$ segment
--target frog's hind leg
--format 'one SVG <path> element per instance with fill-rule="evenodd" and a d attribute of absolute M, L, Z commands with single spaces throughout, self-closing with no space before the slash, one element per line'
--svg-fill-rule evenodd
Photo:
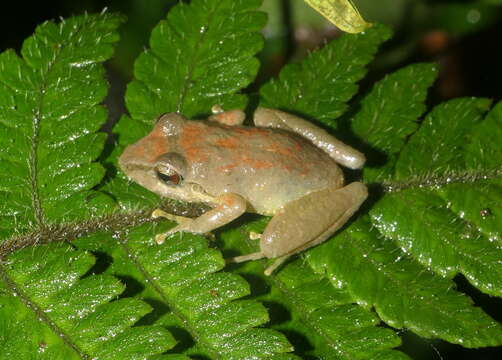
<path fill-rule="evenodd" d="M 262 235 L 260 242 L 260 249 L 263 255 L 268 258 L 283 258 L 305 250 L 321 243 L 331 236 L 335 231 L 342 227 L 357 210 L 367 197 L 367 189 L 365 185 L 359 182 L 354 182 L 342 188 L 330 188 L 311 193 L 284 206 L 282 210 L 273 217 Z"/>
<path fill-rule="evenodd" d="M 279 128 L 296 133 L 306 138 L 325 152 L 338 163 L 352 169 L 360 169 L 364 165 L 365 157 L 362 153 L 345 144 L 328 133 L 324 130 L 305 120 L 297 116 L 274 109 L 263 108 L 259 107 L 254 114 L 254 122 L 256 126 Z"/>
<path fill-rule="evenodd" d="M 291 256 L 321 243 L 330 237 L 337 230 L 342 227 L 357 210 L 367 197 L 367 189 L 365 185 L 359 182 L 354 182 L 342 188 L 329 188 L 312 193 L 289 203 L 277 214 L 272 219 L 261 236 L 260 245 L 260 251 L 230 259 L 229 262 L 240 262 L 265 258 L 275 258 L 274 262 L 263 272 L 268 276 Z"/>

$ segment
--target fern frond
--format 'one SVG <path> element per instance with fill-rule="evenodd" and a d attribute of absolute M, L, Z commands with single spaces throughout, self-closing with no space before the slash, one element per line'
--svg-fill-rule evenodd
<path fill-rule="evenodd" d="M 404 253 L 388 239 L 384 237 L 371 227 L 371 223 L 366 218 L 362 218 L 331 240 L 309 252 L 308 262 L 317 272 L 326 273 L 327 277 L 343 284 L 358 303 L 373 306 L 381 319 L 391 326 L 397 328 L 407 328 L 424 337 L 437 337 L 468 347 L 494 346 L 502 344 L 502 327 L 479 308 L 474 306 L 471 299 L 463 294 L 454 290 L 455 284 L 450 280 L 434 275 Z"/>
<path fill-rule="evenodd" d="M 389 177 L 397 159 L 397 155 L 401 151 L 408 136 L 417 130 L 418 126 L 417 120 L 426 111 L 425 101 L 428 89 L 436 78 L 437 72 L 435 65 L 423 63 L 425 64 L 412 64 L 389 75 L 375 84 L 369 94 L 367 94 L 361 102 L 361 110 L 352 118 L 350 123 L 352 131 L 365 146 L 362 150 L 368 159 L 363 170 L 365 180 L 370 182 L 383 180 Z M 382 162 L 383 155 L 388 157 Z"/>
<path fill-rule="evenodd" d="M 230 359 L 257 358 L 279 355 L 286 352 L 292 351 L 292 347 L 283 335 L 273 330 L 258 327 L 268 322 L 268 312 L 258 301 L 240 299 L 250 294 L 249 284 L 238 275 L 219 271 L 226 265 L 219 251 L 209 248 L 207 242 L 203 237 L 189 234 L 176 234 L 167 239 L 164 244 L 158 245 L 153 241 L 155 234 L 167 229 L 165 225 L 146 224 L 123 233 L 119 245 L 110 244 L 110 235 L 104 234 L 78 240 L 77 244 L 81 247 L 113 254 L 114 260 L 109 272 L 120 277 L 134 278 L 148 287 L 142 291 L 142 297 L 149 298 L 151 302 L 169 308 L 168 313 L 155 323 L 174 329 L 174 333 L 189 334 L 189 339 L 178 339 L 186 343 L 195 342 L 195 346 L 186 353 L 193 355 L 202 355 L 214 358 Z"/>
<path fill-rule="evenodd" d="M 446 180 L 442 184 L 425 188 L 416 182 L 403 191 L 386 195 L 371 211 L 372 220 L 381 232 L 394 240 L 405 250 L 425 265 L 443 276 L 452 277 L 461 272 L 475 286 L 482 291 L 495 296 L 502 296 L 502 243 L 500 239 L 502 224 L 500 220 L 502 197 L 502 181 L 495 171 L 496 161 L 483 155 L 487 152 L 497 153 L 498 147 L 493 140 L 493 133 L 487 132 L 486 127 L 501 121 L 500 114 L 500 105 L 496 106 L 482 122 L 482 116 L 490 102 L 484 99 L 456 99 L 435 108 L 426 118 L 423 125 L 404 148 L 396 165 L 396 180 L 405 182 L 415 174 L 422 175 L 425 184 L 429 176 L 440 176 Z M 449 177 L 455 171 L 477 171 L 481 176 L 476 177 Z M 486 146 L 478 147 L 472 145 L 486 142 Z M 416 159 L 418 153 L 422 154 L 420 160 Z M 474 160 L 479 157 L 479 164 Z M 495 134 L 499 128 L 494 127 Z"/>
<path fill-rule="evenodd" d="M 373 58 L 379 45 L 390 37 L 390 30 L 380 24 L 369 29 L 365 33 L 354 35 L 345 35 L 338 39 L 327 44 L 321 49 L 310 54 L 305 60 L 298 64 L 288 64 L 282 69 L 278 79 L 274 79 L 260 88 L 261 102 L 264 106 L 280 109 L 301 115 L 312 120 L 317 120 L 335 129 L 337 124 L 334 120 L 344 113 L 348 109 L 347 103 L 358 90 L 357 82 L 366 74 L 366 66 Z"/>
<path fill-rule="evenodd" d="M 465 169 L 466 165 L 463 148 L 469 143 L 468 138 L 473 127 L 480 123 L 491 104 L 491 100 L 476 98 L 460 98 L 446 102 L 435 107 L 426 117 L 420 128 L 403 149 L 396 164 L 395 173 L 396 180 L 402 180 L 409 177 L 432 172 L 438 174 L 448 171 Z"/>
<path fill-rule="evenodd" d="M 32 359 L 35 353 L 46 359 L 137 359 L 145 356 L 162 353 L 175 345 L 175 341 L 167 330 L 158 326 L 132 326 L 142 317 L 151 311 L 151 306 L 139 300 L 130 298 L 116 299 L 124 290 L 124 285 L 111 275 L 96 275 L 84 276 L 94 264 L 94 258 L 88 253 L 74 249 L 66 244 L 51 244 L 18 251 L 6 257 L 0 265 L 0 346 L 0 359 Z"/>
<path fill-rule="evenodd" d="M 266 18 L 264 13 L 254 11 L 261 4 L 261 0 L 223 0 L 219 1 L 205 0 L 197 0 L 187 4 L 181 3 L 171 9 L 166 20 L 161 21 L 152 32 L 150 43 L 151 48 L 139 56 L 135 64 L 135 80 L 129 84 L 126 95 L 127 107 L 132 117 L 151 125 L 153 120 L 163 113 L 177 111 L 189 117 L 209 113 L 213 104 L 219 104 L 225 108 L 242 108 L 246 102 L 245 96 L 236 93 L 254 80 L 259 64 L 254 55 L 262 48 L 263 41 L 258 31 L 264 26 Z"/>
<path fill-rule="evenodd" d="M 496 107 L 487 119 L 490 125 L 483 125 L 482 118 L 491 103 L 485 99 L 459 99 L 440 105 L 427 116 L 421 127 L 414 123 L 424 110 L 425 92 L 437 73 L 432 65 L 418 63 L 388 76 L 375 86 L 363 101 L 361 109 L 354 117 L 351 128 L 369 148 L 371 171 L 365 170 L 365 177 L 374 181 L 386 178 L 386 189 L 392 191 L 394 184 L 435 176 L 445 178 L 443 183 L 435 181 L 436 187 L 416 183 L 396 193 L 385 193 L 370 211 L 375 230 L 367 219 L 357 221 L 326 243 L 307 252 L 310 265 L 319 273 L 336 280 L 332 285 L 346 287 L 355 302 L 374 308 L 382 320 L 396 328 L 408 328 L 425 337 L 437 337 L 468 347 L 492 346 L 501 345 L 501 326 L 479 308 L 473 306 L 469 297 L 454 290 L 456 284 L 432 273 L 429 269 L 450 278 L 460 271 L 479 289 L 490 294 L 500 296 L 502 254 L 500 242 L 500 216 L 500 169 L 496 161 L 485 155 L 489 152 L 499 153 L 494 136 L 486 129 L 500 122 L 500 108 Z M 324 103 L 323 115 L 317 114 L 318 94 L 334 91 L 336 83 L 311 91 L 318 84 L 314 81 L 306 82 L 303 77 L 313 74 L 329 74 L 327 62 L 329 55 L 320 50 L 315 69 L 307 67 L 311 58 L 300 64 L 287 67 L 282 71 L 280 78 L 266 85 L 261 92 L 265 104 L 320 119 L 331 110 L 341 112 L 338 102 Z M 446 174 L 476 172 L 481 176 L 466 176 L 467 184 L 452 184 Z M 298 103 L 302 103 L 304 89 L 313 97 L 308 99 L 314 112 L 299 110 Z M 470 209 L 476 196 L 486 201 Z M 485 136 L 488 149 L 471 145 L 484 143 Z M 476 162 L 477 157 L 483 158 L 486 169 Z M 388 161 L 378 168 L 383 157 Z M 355 140 L 351 134 L 344 134 L 347 138 Z M 489 219 L 486 226 L 481 217 Z M 391 244 L 393 239 L 401 249 Z M 471 219 L 463 219 L 467 212 Z M 372 192 L 373 200 L 379 196 Z M 301 68 L 307 75 L 299 74 Z"/>
<path fill-rule="evenodd" d="M 307 337 L 311 344 L 315 344 L 315 349 L 310 352 L 320 358 L 341 359 L 409 359 L 406 355 L 398 351 L 391 349 L 400 345 L 400 339 L 393 330 L 377 326 L 381 322 L 375 314 L 361 306 L 353 303 L 353 297 L 343 288 L 335 288 L 323 274 L 315 274 L 307 264 L 302 264 L 299 259 L 284 268 L 272 282 L 279 289 L 280 295 L 273 298 L 276 302 L 278 298 L 286 299 L 287 304 L 296 318 L 289 324 L 283 324 L 278 328 L 283 329 L 293 328 Z"/>
<path fill-rule="evenodd" d="M 75 220 L 103 213 L 113 206 L 113 201 L 103 194 L 90 190 L 103 178 L 104 170 L 102 166 L 94 162 L 103 148 L 106 135 L 97 132 L 106 120 L 106 110 L 98 104 L 105 98 L 107 88 L 101 63 L 112 56 L 113 45 L 118 39 L 117 27 L 124 20 L 120 16 L 109 14 L 79 16 L 58 23 L 46 22 L 37 28 L 35 34 L 24 42 L 20 57 L 10 49 L 0 54 L 0 138 L 2 169 L 0 177 L 0 237 L 33 230 L 55 222 Z"/>

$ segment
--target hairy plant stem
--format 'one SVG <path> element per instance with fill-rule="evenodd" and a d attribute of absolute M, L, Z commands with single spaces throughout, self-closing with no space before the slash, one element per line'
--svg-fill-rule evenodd
<path fill-rule="evenodd" d="M 435 173 L 420 175 L 401 181 L 385 180 L 375 185 L 381 185 L 385 193 L 389 193 L 396 192 L 411 188 L 438 188 L 453 183 L 471 183 L 483 180 L 489 180 L 502 179 L 502 168 L 500 169 L 495 169 L 488 171 L 469 170 L 465 171 L 449 171 L 439 175 Z"/>
<path fill-rule="evenodd" d="M 149 221 L 164 221 L 152 219 L 151 214 L 155 208 L 153 208 L 127 212 L 119 211 L 106 215 L 78 222 L 73 222 L 58 224 L 40 225 L 28 233 L 11 237 L 0 244 L 0 260 L 12 252 L 30 246 L 55 242 L 71 241 L 77 238 L 82 237 L 100 231 L 115 233 L 127 228 L 137 226 Z M 206 207 L 201 204 L 196 205 L 188 204 L 186 206 L 169 202 L 165 202 L 160 206 L 168 212 L 177 215 L 189 217 L 196 217 L 205 211 Z"/>
<path fill-rule="evenodd" d="M 118 211 L 111 214 L 79 222 L 74 222 L 62 224 L 40 225 L 29 233 L 12 237 L 0 244 L 0 259 L 12 252 L 25 247 L 52 242 L 72 241 L 76 238 L 85 236 L 98 231 L 117 232 L 129 227 L 133 227 L 149 221 L 159 221 L 152 219 L 150 215 L 155 208 L 124 212 Z M 384 181 L 379 184 L 385 193 L 397 192 L 411 188 L 436 188 L 453 183 L 471 183 L 476 181 L 502 179 L 502 169 L 496 169 L 492 171 L 476 171 L 450 172 L 439 175 L 432 174 L 418 176 L 405 181 Z M 206 211 L 207 207 L 201 204 L 180 204 L 167 201 L 160 206 L 170 213 L 177 215 L 189 217 L 195 217 Z"/>

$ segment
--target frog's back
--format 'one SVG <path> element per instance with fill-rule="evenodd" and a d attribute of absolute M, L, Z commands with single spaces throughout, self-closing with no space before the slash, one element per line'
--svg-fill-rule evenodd
<path fill-rule="evenodd" d="M 236 193 L 244 197 L 257 213 L 272 214 L 286 203 L 313 191 L 320 190 L 330 186 L 342 187 L 343 177 L 341 170 L 329 156 L 306 139 L 296 134 L 278 129 L 237 126 L 227 126 L 214 123 L 198 121 L 188 121 L 178 141 L 178 146 L 188 163 L 190 170 L 186 180 L 197 182 L 210 194 L 214 196 L 227 192 Z"/>

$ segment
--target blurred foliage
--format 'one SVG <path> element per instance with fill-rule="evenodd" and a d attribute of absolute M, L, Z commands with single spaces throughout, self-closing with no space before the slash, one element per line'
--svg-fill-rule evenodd
<path fill-rule="evenodd" d="M 449 92 L 445 90 L 440 96 L 448 98 L 454 96 L 473 94 L 497 97 L 495 85 L 485 73 L 497 71 L 496 64 L 501 62 L 500 24 L 502 20 L 502 0 L 353 0 L 366 21 L 388 24 L 393 28 L 395 35 L 391 43 L 387 45 L 375 66 L 383 71 L 418 60 L 430 60 L 443 61 L 442 56 L 449 57 L 453 53 L 455 64 L 448 60 L 448 67 L 478 66 L 482 71 L 476 74 L 486 81 L 485 89 L 479 89 L 481 80 L 468 77 L 457 81 L 449 79 L 447 88 L 451 88 L 452 81 L 457 88 Z M 121 29 L 122 38 L 112 63 L 113 69 L 126 81 L 132 78 L 132 64 L 137 55 L 148 46 L 149 34 L 170 7 L 179 0 L 87 0 L 76 2 L 55 0 L 48 3 L 32 4 L 28 7 L 21 3 L 12 3 L 14 9 L 3 13 L 0 23 L 0 29 L 3 35 L 0 44 L 1 48 L 18 48 L 23 39 L 32 33 L 36 25 L 46 20 L 87 12 L 99 12 L 105 7 L 128 16 L 128 21 Z M 266 41 L 263 57 L 267 59 L 267 67 L 261 71 L 265 78 L 272 74 L 277 74 L 279 68 L 294 55 L 301 57 L 309 50 L 340 34 L 327 20 L 301 0 L 265 0 L 262 9 L 269 14 L 269 21 L 264 30 Z M 457 51 L 459 46 L 466 51 Z M 458 70 L 453 73 L 459 78 Z"/>

